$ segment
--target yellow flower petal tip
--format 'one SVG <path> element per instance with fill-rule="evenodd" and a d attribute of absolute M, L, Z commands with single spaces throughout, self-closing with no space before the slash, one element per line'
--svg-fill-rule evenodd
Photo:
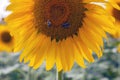
<path fill-rule="evenodd" d="M 117 52 L 120 53 L 120 43 L 117 48 Z"/>
<path fill-rule="evenodd" d="M 107 0 L 108 3 L 115 8 L 119 10 L 120 10 L 120 0 Z"/>

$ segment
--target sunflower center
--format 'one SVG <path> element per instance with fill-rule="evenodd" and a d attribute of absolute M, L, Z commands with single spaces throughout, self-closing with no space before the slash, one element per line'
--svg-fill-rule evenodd
<path fill-rule="evenodd" d="M 50 2 L 45 6 L 45 10 L 46 18 L 50 21 L 51 21 L 52 24 L 56 26 L 62 24 L 64 22 L 65 22 L 69 15 L 69 7 L 67 6 L 68 5 L 62 2 L 58 2 L 54 0 Z"/>
<path fill-rule="evenodd" d="M 52 38 L 50 39 L 55 39 L 59 41 L 60 40 L 66 39 L 68 37 L 72 37 L 72 36 L 77 34 L 79 29 L 82 25 L 83 19 L 85 17 L 85 13 L 84 13 L 86 9 L 82 3 L 78 0 L 36 0 L 35 3 L 34 10 L 35 24 L 34 24 L 36 29 L 38 32 L 39 33 L 45 34 L 47 36 Z"/>
<path fill-rule="evenodd" d="M 9 32 L 3 32 L 1 35 L 1 40 L 5 43 L 9 43 L 12 39 L 12 38 Z"/>
<path fill-rule="evenodd" d="M 120 21 L 120 10 L 114 8 L 113 11 L 113 16 L 114 16 L 116 20 Z M 120 3 L 117 4 L 120 6 Z"/>

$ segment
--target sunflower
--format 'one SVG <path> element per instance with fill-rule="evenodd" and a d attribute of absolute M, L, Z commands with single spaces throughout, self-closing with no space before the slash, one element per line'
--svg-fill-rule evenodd
<path fill-rule="evenodd" d="M 115 28 L 113 24 L 114 21 L 112 17 L 106 13 L 106 11 L 100 6 L 94 4 L 88 3 L 92 1 L 90 0 L 10 0 L 11 4 L 11 5 L 8 6 L 7 10 L 12 10 L 12 14 L 8 16 L 5 20 L 8 24 L 17 42 L 15 45 L 14 49 L 15 53 L 17 51 L 23 50 L 20 56 L 20 62 L 25 62 L 23 63 L 29 62 L 29 66 L 33 67 L 35 69 L 39 68 L 43 61 L 46 61 L 46 70 L 50 70 L 55 64 L 56 66 L 58 71 L 62 70 L 67 71 L 71 70 L 72 67 L 74 63 L 75 62 L 82 67 L 85 68 L 84 60 L 88 61 L 89 63 L 94 62 L 94 59 L 92 55 L 93 52 L 97 54 L 97 55 L 99 59 L 102 55 L 103 43 L 103 38 L 107 39 L 106 33 L 105 32 L 111 33 L 111 34 L 115 33 Z M 104 1 L 102 0 L 91 0 L 94 1 Z"/>
<path fill-rule="evenodd" d="M 115 34 L 112 35 L 116 38 L 120 38 L 120 0 L 115 0 L 114 3 L 117 3 L 115 4 L 119 6 L 117 7 L 115 7 L 108 4 L 106 4 L 106 8 L 109 13 L 114 17 L 116 21 L 115 22 L 115 27 L 117 27 L 117 30 Z M 111 1 L 112 0 L 110 0 L 110 1 Z"/>
<path fill-rule="evenodd" d="M 117 47 L 117 52 L 120 53 L 120 42 Z"/>
<path fill-rule="evenodd" d="M 12 35 L 11 34 L 9 29 L 3 25 L 0 25 L 0 51 L 3 51 L 12 52 L 14 41 L 14 39 Z"/>
<path fill-rule="evenodd" d="M 107 3 L 113 7 L 119 10 L 120 10 L 120 6 L 119 6 L 118 2 L 120 2 L 119 0 L 105 0 L 106 2 Z"/>

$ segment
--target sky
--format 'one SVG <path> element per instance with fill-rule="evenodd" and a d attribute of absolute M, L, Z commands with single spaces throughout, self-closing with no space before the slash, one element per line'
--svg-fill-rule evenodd
<path fill-rule="evenodd" d="M 9 4 L 9 1 L 7 0 L 0 0 L 0 20 L 1 22 L 2 18 L 6 17 L 10 12 L 8 11 L 6 11 L 6 6 L 10 5 Z"/>

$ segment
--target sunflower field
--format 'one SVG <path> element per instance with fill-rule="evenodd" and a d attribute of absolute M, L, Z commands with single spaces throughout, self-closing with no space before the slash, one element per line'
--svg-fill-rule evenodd
<path fill-rule="evenodd" d="M 120 0 L 0 0 L 0 80 L 120 80 Z"/>

